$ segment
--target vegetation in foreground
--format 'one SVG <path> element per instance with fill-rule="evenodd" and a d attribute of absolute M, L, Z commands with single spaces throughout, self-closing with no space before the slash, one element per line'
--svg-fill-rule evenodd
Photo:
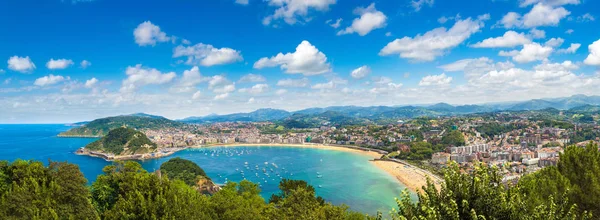
<path fill-rule="evenodd" d="M 145 171 L 137 162 L 118 162 L 103 169 L 104 173 L 89 188 L 83 175 L 75 164 L 51 162 L 47 167 L 38 161 L 17 160 L 11 163 L 4 161 L 0 163 L 0 215 L 4 219 L 292 219 L 382 219 L 384 215 L 369 216 L 349 210 L 347 206 L 332 205 L 316 195 L 314 188 L 303 181 L 283 180 L 280 184 L 281 193 L 273 195 L 267 203 L 260 195 L 260 190 L 256 184 L 246 181 L 238 183 L 229 183 L 213 195 L 202 194 L 185 182 L 188 178 L 201 172 L 186 162 L 177 161 L 164 168 L 166 173 L 176 173 L 178 169 L 184 169 L 187 175 L 158 175 Z M 444 182 L 438 191 L 431 183 L 420 192 L 418 202 L 412 202 L 406 190 L 397 201 L 398 209 L 390 212 L 389 218 L 398 219 L 589 219 L 600 215 L 600 156 L 597 146 L 591 144 L 584 148 L 569 146 L 562 155 L 557 167 L 549 167 L 523 178 L 516 184 L 504 185 L 496 168 L 479 164 L 472 173 L 463 173 L 455 163 L 444 171 Z"/>

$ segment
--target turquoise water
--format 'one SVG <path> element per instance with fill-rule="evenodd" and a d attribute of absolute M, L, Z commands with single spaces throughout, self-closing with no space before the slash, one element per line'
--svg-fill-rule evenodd
<path fill-rule="evenodd" d="M 142 162 L 143 167 L 150 172 L 159 168 L 160 164 L 173 157 L 179 157 L 193 161 L 200 165 L 215 182 L 222 183 L 229 181 L 237 182 L 245 178 L 256 183 L 260 183 L 263 197 L 268 199 L 270 195 L 278 192 L 278 183 L 281 178 L 299 179 L 304 180 L 315 187 L 318 195 L 335 204 L 345 204 L 354 210 L 372 214 L 377 210 L 386 213 L 395 206 L 394 198 L 399 196 L 404 187 L 397 182 L 393 177 L 368 162 L 370 157 L 354 153 L 330 150 L 282 147 L 211 147 L 213 148 L 191 149 L 178 152 L 171 156 Z M 63 125 L 0 125 L 0 160 L 30 159 L 44 161 L 65 161 L 78 164 L 81 170 L 89 181 L 94 181 L 101 172 L 101 168 L 111 163 L 98 158 L 75 155 L 74 151 L 95 140 L 88 138 L 56 138 L 57 133 L 70 129 Z"/>

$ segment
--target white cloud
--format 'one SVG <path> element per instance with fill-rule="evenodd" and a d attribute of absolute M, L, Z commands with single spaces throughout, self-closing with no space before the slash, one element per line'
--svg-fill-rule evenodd
<path fill-rule="evenodd" d="M 579 69 L 579 66 L 571 61 L 567 60 L 562 63 L 546 63 L 546 62 L 535 66 L 534 69 L 537 71 L 568 71 L 575 70 Z"/>
<path fill-rule="evenodd" d="M 524 45 L 523 49 L 519 51 L 515 50 L 511 51 L 500 51 L 499 56 L 511 56 L 514 61 L 520 63 L 526 63 L 536 61 L 542 61 L 546 60 L 550 56 L 554 49 L 548 46 L 543 46 L 538 43 L 532 43 Z"/>
<path fill-rule="evenodd" d="M 310 82 L 308 78 L 304 78 L 300 79 L 284 79 L 280 80 L 277 82 L 277 86 L 286 87 L 298 87 L 296 88 L 307 87 L 310 83 Z"/>
<path fill-rule="evenodd" d="M 195 100 L 200 99 L 202 95 L 203 94 L 199 91 L 197 91 L 192 95 L 192 99 Z"/>
<path fill-rule="evenodd" d="M 543 26 L 557 26 L 561 20 L 565 18 L 572 13 L 562 7 L 555 7 L 542 3 L 538 3 L 526 14 L 522 16 L 515 12 L 510 12 L 505 15 L 499 23 L 505 28 L 512 28 L 516 27 L 521 28 L 533 28 Z"/>
<path fill-rule="evenodd" d="M 34 64 L 28 56 L 24 57 L 15 56 L 11 56 L 7 62 L 8 64 L 8 69 L 9 69 L 23 73 L 28 73 L 36 68 L 35 64 Z"/>
<path fill-rule="evenodd" d="M 585 64 L 589 65 L 593 65 L 600 66 L 600 40 L 597 40 L 587 47 L 590 53 L 584 61 Z"/>
<path fill-rule="evenodd" d="M 161 31 L 159 26 L 154 25 L 149 21 L 145 21 L 137 26 L 133 33 L 135 41 L 139 46 L 146 46 L 150 45 L 155 46 L 157 42 L 166 42 L 172 39 L 166 33 Z"/>
<path fill-rule="evenodd" d="M 39 86 L 44 86 L 53 85 L 68 79 L 68 76 L 67 78 L 63 77 L 64 76 L 50 74 L 50 75 L 39 78 L 35 80 L 34 85 Z"/>
<path fill-rule="evenodd" d="M 283 19 L 286 23 L 292 25 L 298 22 L 299 18 L 305 21 L 311 20 L 307 18 L 309 11 L 313 10 L 322 11 L 327 11 L 329 8 L 329 6 L 335 4 L 336 0 L 273 0 L 264 0 L 267 1 L 269 6 L 278 7 L 273 14 L 268 16 L 263 19 L 263 25 L 270 25 L 274 21 Z"/>
<path fill-rule="evenodd" d="M 51 59 L 46 63 L 46 67 L 49 69 L 65 69 L 71 65 L 75 64 L 74 63 L 72 60 L 68 59 L 56 59 L 58 60 Z"/>
<path fill-rule="evenodd" d="M 564 32 L 567 34 L 571 34 L 575 31 L 572 29 L 568 29 L 568 30 Z"/>
<path fill-rule="evenodd" d="M 392 34 L 391 32 L 387 32 L 386 31 L 385 36 L 389 37 L 393 35 Z"/>
<path fill-rule="evenodd" d="M 225 99 L 229 97 L 229 93 L 222 93 L 224 94 L 219 94 L 214 97 L 214 100 L 221 100 Z"/>
<path fill-rule="evenodd" d="M 120 90 L 122 93 L 127 92 L 131 92 L 142 87 L 142 86 L 154 84 L 154 85 L 163 84 L 167 83 L 172 81 L 176 76 L 175 72 L 163 73 L 156 69 L 152 68 L 144 68 L 141 64 L 137 64 L 135 67 L 129 66 L 126 70 L 127 79 L 123 80 L 121 89 Z"/>
<path fill-rule="evenodd" d="M 404 84 L 398 83 L 399 84 L 393 83 L 392 79 L 388 77 L 375 77 L 372 80 L 372 81 L 374 85 L 375 86 L 368 91 L 372 94 L 386 94 L 398 91 L 403 85 Z"/>
<path fill-rule="evenodd" d="M 341 22 L 344 20 L 341 18 L 338 19 L 334 22 L 331 21 L 333 20 L 327 20 L 326 23 L 327 24 L 331 26 L 332 28 L 336 29 L 340 27 L 341 26 Z"/>
<path fill-rule="evenodd" d="M 447 17 L 443 16 L 437 19 L 438 23 L 443 24 L 447 22 L 449 20 L 451 20 Z"/>
<path fill-rule="evenodd" d="M 288 92 L 287 91 L 286 89 L 279 89 L 276 91 L 276 95 L 282 95 Z"/>
<path fill-rule="evenodd" d="M 254 68 L 259 69 L 278 66 L 287 73 L 292 74 L 302 74 L 306 76 L 316 75 L 332 71 L 331 70 L 330 65 L 327 61 L 327 56 L 307 41 L 302 41 L 296 48 L 296 52 L 286 54 L 280 53 L 270 58 L 264 57 L 254 63 Z"/>
<path fill-rule="evenodd" d="M 321 83 L 313 85 L 311 88 L 314 89 L 331 89 L 335 88 L 335 83 L 332 81 L 330 81 L 326 83 Z"/>
<path fill-rule="evenodd" d="M 577 21 L 580 22 L 588 22 L 595 21 L 595 17 L 589 13 L 587 13 L 577 17 Z"/>
<path fill-rule="evenodd" d="M 216 48 L 211 45 L 207 44 L 200 43 L 192 46 L 187 46 L 179 45 L 174 49 L 173 58 L 184 57 L 188 58 L 185 64 L 192 65 L 196 65 L 209 66 L 227 64 L 242 61 L 243 57 L 241 56 L 241 52 L 230 48 Z"/>
<path fill-rule="evenodd" d="M 529 31 L 529 36 L 534 39 L 542 39 L 546 37 L 546 35 L 545 31 L 536 29 L 537 28 L 534 28 Z"/>
<path fill-rule="evenodd" d="M 576 53 L 576 51 L 580 48 L 581 44 L 577 43 L 571 43 L 569 47 L 564 49 L 560 49 L 556 52 L 559 53 L 564 53 L 571 54 Z"/>
<path fill-rule="evenodd" d="M 216 75 L 211 78 L 210 79 L 208 83 L 208 88 L 212 90 L 215 93 L 227 93 L 235 91 L 235 84 L 233 83 L 224 76 L 222 75 Z"/>
<path fill-rule="evenodd" d="M 85 69 L 93 64 L 89 61 L 85 60 L 82 60 L 80 64 L 81 68 Z"/>
<path fill-rule="evenodd" d="M 354 14 L 361 16 L 353 20 L 352 25 L 343 30 L 339 31 L 336 35 L 342 35 L 347 34 L 358 33 L 361 37 L 366 35 L 373 30 L 385 27 L 387 18 L 381 11 L 377 11 L 375 7 L 375 3 L 372 3 L 366 8 L 359 7 L 354 10 Z"/>
<path fill-rule="evenodd" d="M 202 76 L 197 66 L 193 66 L 190 70 L 185 70 L 182 77 L 177 84 L 172 87 L 171 90 L 172 91 L 176 93 L 190 92 L 195 90 L 197 85 L 203 82 L 210 80 L 210 78 Z"/>
<path fill-rule="evenodd" d="M 453 63 L 448 64 L 438 67 L 447 72 L 458 72 L 460 71 L 464 72 L 465 78 L 470 79 L 478 77 L 488 72 L 495 70 L 504 70 L 509 69 L 514 67 L 514 64 L 509 61 L 505 62 L 500 62 L 494 63 L 494 61 L 487 57 L 480 57 L 482 58 L 468 59 L 464 59 L 456 61 Z"/>
<path fill-rule="evenodd" d="M 252 97 L 247 101 L 247 104 L 251 104 L 255 103 L 255 99 L 256 98 Z"/>
<path fill-rule="evenodd" d="M 547 42 L 546 41 L 544 45 L 547 46 L 554 48 L 559 47 L 564 43 L 564 39 L 560 38 L 553 38 L 549 39 Z"/>
<path fill-rule="evenodd" d="M 434 0 L 412 0 L 411 3 L 411 7 L 413 7 L 416 12 L 420 11 L 423 6 L 427 6 L 432 7 L 434 3 Z"/>
<path fill-rule="evenodd" d="M 261 94 L 268 91 L 269 90 L 269 86 L 266 84 L 257 84 L 249 88 L 245 88 L 239 89 L 239 92 L 245 93 L 256 94 Z"/>
<path fill-rule="evenodd" d="M 265 77 L 261 75 L 257 74 L 253 74 L 251 73 L 246 75 L 245 75 L 241 77 L 238 81 L 238 82 L 243 83 L 258 82 L 262 82 L 266 81 Z"/>
<path fill-rule="evenodd" d="M 431 30 L 422 35 L 418 35 L 412 38 L 408 37 L 397 39 L 389 43 L 380 51 L 379 55 L 383 56 L 395 54 L 399 54 L 403 58 L 409 59 L 413 61 L 433 61 L 436 57 L 441 56 L 449 50 L 461 44 L 473 34 L 479 31 L 484 26 L 483 21 L 489 19 L 489 14 L 480 16 L 474 20 L 470 18 L 463 20 L 457 20 L 453 27 L 447 30 L 446 28 L 442 27 Z"/>
<path fill-rule="evenodd" d="M 453 79 L 452 77 L 447 76 L 445 75 L 447 74 L 443 73 L 439 75 L 430 75 L 426 76 L 419 82 L 419 86 L 441 86 L 450 84 Z"/>
<path fill-rule="evenodd" d="M 91 88 L 95 87 L 95 86 L 98 82 L 98 80 L 96 78 L 92 78 L 88 80 L 85 83 L 85 87 L 87 88 Z"/>
<path fill-rule="evenodd" d="M 494 38 L 489 38 L 475 44 L 471 46 L 477 48 L 492 48 L 509 47 L 513 47 L 526 44 L 531 42 L 531 40 L 522 33 L 518 33 L 514 31 L 507 31 L 503 36 Z"/>
<path fill-rule="evenodd" d="M 580 0 L 520 0 L 520 7 L 527 7 L 527 6 L 539 3 L 543 3 L 547 5 L 554 6 L 558 6 L 570 4 L 574 4 L 575 5 L 580 4 Z"/>
<path fill-rule="evenodd" d="M 351 75 L 352 78 L 357 79 L 361 79 L 365 77 L 371 73 L 371 69 L 368 66 L 364 65 L 358 68 L 353 70 L 350 75 Z"/>
<path fill-rule="evenodd" d="M 249 0 L 235 0 L 236 5 L 237 4 L 244 5 L 248 5 L 249 4 Z"/>

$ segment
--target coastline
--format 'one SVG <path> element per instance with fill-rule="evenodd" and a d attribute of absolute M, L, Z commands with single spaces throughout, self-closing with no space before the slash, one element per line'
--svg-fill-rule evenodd
<path fill-rule="evenodd" d="M 161 151 L 153 153 L 118 156 L 109 155 L 99 152 L 88 151 L 84 149 L 78 150 L 75 154 L 101 158 L 107 161 L 124 160 L 137 160 L 154 159 L 169 156 L 181 150 L 190 149 L 218 147 L 284 147 L 305 148 L 331 150 L 360 154 L 372 158 L 368 161 L 379 169 L 394 177 L 397 181 L 413 192 L 421 191 L 422 187 L 426 185 L 427 176 L 433 181 L 437 189 L 440 189 L 440 185 L 443 180 L 439 177 L 427 171 L 399 160 L 386 160 L 380 159 L 384 154 L 381 150 L 358 147 L 357 146 L 337 145 L 309 144 L 256 144 L 234 143 L 232 144 L 220 144 L 200 145 L 181 148 L 170 148 L 166 151 Z"/>
<path fill-rule="evenodd" d="M 353 146 L 339 145 L 307 144 L 250 144 L 237 143 L 233 144 L 219 144 L 199 146 L 189 147 L 192 148 L 219 147 L 270 147 L 268 146 L 277 147 L 294 147 L 333 150 L 356 153 L 372 157 L 374 158 L 368 161 L 381 170 L 392 176 L 400 183 L 413 192 L 421 191 L 423 186 L 426 186 L 427 182 L 427 176 L 431 179 L 438 190 L 441 189 L 441 184 L 443 179 L 427 171 L 399 160 L 385 160 L 379 159 L 385 154 L 383 154 L 377 150 Z"/>

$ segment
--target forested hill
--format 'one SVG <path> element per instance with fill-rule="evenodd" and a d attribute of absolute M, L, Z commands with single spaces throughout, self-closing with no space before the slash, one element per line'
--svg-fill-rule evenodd
<path fill-rule="evenodd" d="M 160 170 L 162 174 L 172 180 L 180 180 L 184 182 L 188 185 L 194 188 L 200 192 L 206 194 L 213 194 L 218 191 L 218 188 L 207 175 L 204 170 L 194 163 L 194 162 L 177 157 L 172 159 L 160 165 Z"/>
<path fill-rule="evenodd" d="M 90 151 L 109 153 L 116 155 L 128 155 L 149 153 L 154 151 L 157 147 L 156 144 L 151 142 L 144 133 L 135 130 L 130 128 L 121 127 L 109 131 L 107 135 L 98 140 L 87 145 L 85 148 Z"/>
<path fill-rule="evenodd" d="M 184 125 L 183 123 L 175 121 L 159 116 L 154 116 L 145 114 L 141 114 L 137 114 L 117 116 L 97 119 L 79 127 L 73 128 L 65 132 L 60 133 L 58 137 L 100 137 L 106 135 L 110 130 L 124 126 L 138 130 L 143 129 L 158 129 L 172 127 L 179 127 Z"/>

